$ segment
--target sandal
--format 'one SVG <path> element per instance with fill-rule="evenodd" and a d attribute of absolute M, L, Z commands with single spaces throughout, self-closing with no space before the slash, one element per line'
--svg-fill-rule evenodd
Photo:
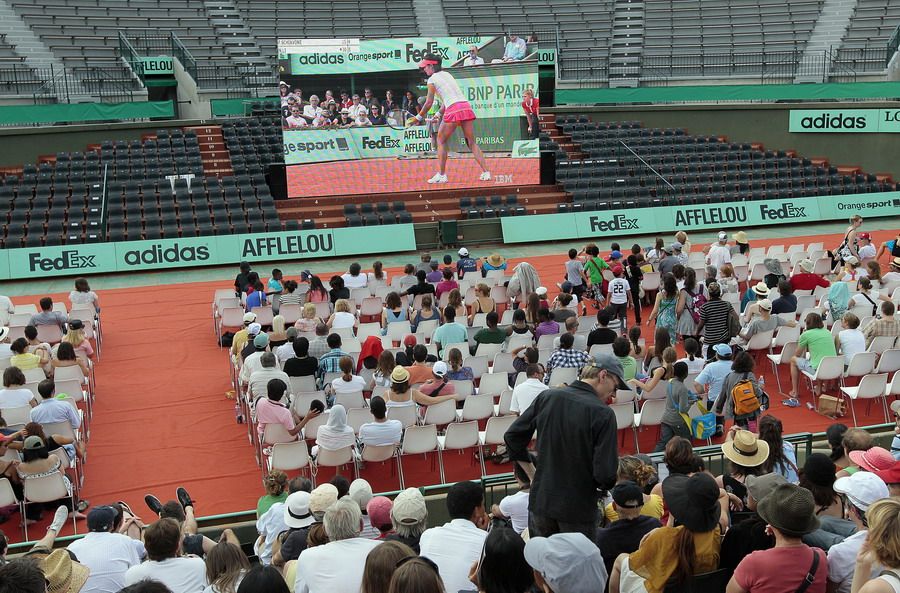
<path fill-rule="evenodd" d="M 90 505 L 89 501 L 85 500 L 81 500 L 76 504 L 75 508 L 75 512 L 82 512 L 86 510 Z"/>
<path fill-rule="evenodd" d="M 787 398 L 789 399 L 782 400 L 782 404 L 786 406 L 787 407 L 795 408 L 800 406 L 801 405 L 798 399 L 794 398 Z"/>

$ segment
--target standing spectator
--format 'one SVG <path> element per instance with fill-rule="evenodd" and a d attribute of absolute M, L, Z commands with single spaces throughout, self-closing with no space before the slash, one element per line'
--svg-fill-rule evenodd
<path fill-rule="evenodd" d="M 658 291 L 656 297 L 654 306 L 648 319 L 648 324 L 656 319 L 657 330 L 663 328 L 668 332 L 670 342 L 674 344 L 677 338 L 676 332 L 677 316 L 676 311 L 679 291 L 675 278 L 672 274 L 668 273 L 662 276 L 662 290 Z"/>
<path fill-rule="evenodd" d="M 527 88 L 523 94 L 522 107 L 525 114 L 527 128 L 527 132 L 530 138 L 534 139 L 539 137 L 540 132 L 539 117 L 539 99 L 534 96 L 534 92 L 532 88 Z"/>
<path fill-rule="evenodd" d="M 568 260 L 565 265 L 566 273 L 566 281 L 569 282 L 572 288 L 571 291 L 580 301 L 585 290 L 585 286 L 588 280 L 583 263 L 577 258 L 578 252 L 573 248 L 568 251 Z"/>
<path fill-rule="evenodd" d="M 761 408 L 742 414 L 738 414 L 734 411 L 736 405 L 733 392 L 741 383 L 749 382 L 758 402 L 762 402 L 763 390 L 753 372 L 754 366 L 754 357 L 747 352 L 741 351 L 734 358 L 731 371 L 724 379 L 720 395 L 717 399 L 714 409 L 717 415 L 733 419 L 736 426 L 755 433 L 757 429 L 757 419 L 762 412 Z"/>
<path fill-rule="evenodd" d="M 682 415 L 688 412 L 693 402 L 689 391 L 683 382 L 688 377 L 688 368 L 685 362 L 676 362 L 673 367 L 674 376 L 668 385 L 665 410 L 661 420 L 661 437 L 654 449 L 655 453 L 664 451 L 668 442 L 675 437 L 691 438 L 691 432 Z"/>
<path fill-rule="evenodd" d="M 357 503 L 349 499 L 341 499 L 329 507 L 325 514 L 323 522 L 329 541 L 324 545 L 308 548 L 300 554 L 297 565 L 294 592 L 299 593 L 322 593 L 359 591 L 362 581 L 366 557 L 381 541 L 361 538 L 362 515 Z"/>
<path fill-rule="evenodd" d="M 249 281 L 249 274 L 252 272 L 250 263 L 246 261 L 242 261 L 239 265 L 239 272 L 236 277 L 234 282 L 235 292 L 235 296 L 241 297 L 246 291 Z M 70 299 L 71 301 L 71 294 Z"/>
<path fill-rule="evenodd" d="M 717 243 L 712 244 L 709 248 L 707 253 L 706 260 L 707 264 L 715 267 L 716 270 L 720 270 L 726 264 L 730 264 L 732 260 L 731 257 L 731 251 L 727 243 L 727 233 L 720 231 L 717 238 Z"/>
<path fill-rule="evenodd" d="M 866 339 L 867 347 L 871 345 L 875 337 L 879 337 L 884 336 L 888 337 L 893 336 L 900 336 L 900 319 L 895 318 L 896 305 L 891 301 L 886 301 L 881 304 L 881 317 L 872 321 L 864 328 L 863 333 Z"/>
<path fill-rule="evenodd" d="M 632 308 L 633 306 L 631 287 L 628 282 L 624 277 L 624 269 L 620 264 L 615 264 L 612 268 L 614 279 L 609 282 L 606 305 L 611 312 L 611 316 L 619 320 L 621 335 L 627 335 L 627 309 Z"/>
<path fill-rule="evenodd" d="M 699 339 L 697 325 L 700 319 L 700 311 L 707 298 L 705 284 L 697 282 L 695 269 L 691 268 L 686 268 L 684 278 L 684 282 L 680 290 L 676 308 L 677 321 L 676 326 L 676 334 L 685 339 L 690 338 Z"/>
<path fill-rule="evenodd" d="M 447 592 L 476 591 L 476 586 L 468 580 L 469 570 L 479 559 L 487 534 L 485 530 L 489 521 L 484 505 L 483 491 L 480 485 L 473 482 L 465 481 L 454 484 L 449 490 L 445 500 L 451 521 L 442 526 L 429 529 L 422 534 L 420 542 L 420 555 L 429 558 L 437 565 Z"/>
<path fill-rule="evenodd" d="M 478 49 L 475 45 L 471 45 L 465 58 L 463 61 L 463 66 L 476 66 L 485 64 L 483 57 L 482 59 L 478 54 Z"/>
<path fill-rule="evenodd" d="M 737 566 L 728 586 L 729 593 L 758 593 L 776 590 L 794 590 L 795 586 L 814 593 L 824 593 L 828 574 L 827 560 L 824 552 L 817 548 L 811 548 L 802 542 L 801 537 L 819 528 L 819 521 L 815 514 L 815 503 L 810 492 L 791 484 L 784 484 L 777 487 L 758 504 L 758 514 L 768 525 L 767 530 L 775 537 L 775 546 L 771 549 L 752 552 Z M 810 584 L 804 587 L 804 581 Z"/>
<path fill-rule="evenodd" d="M 750 250 L 750 246 L 748 236 L 745 231 L 739 231 L 731 236 L 735 242 L 735 246 L 732 250 L 732 254 L 738 253 L 744 255 L 749 254 Z"/>
<path fill-rule="evenodd" d="M 868 536 L 867 510 L 879 500 L 888 498 L 890 494 L 886 485 L 877 475 L 867 472 L 857 472 L 851 476 L 841 478 L 834 483 L 835 492 L 845 495 L 848 508 L 848 518 L 855 524 L 856 532 L 830 548 L 827 553 L 829 590 L 841 593 L 850 593 L 858 555 Z M 873 570 L 868 576 L 875 579 L 881 570 Z"/>
<path fill-rule="evenodd" d="M 615 483 L 617 466 L 617 434 L 615 414 L 604 402 L 614 396 L 616 389 L 627 389 L 621 364 L 612 355 L 596 354 L 591 364 L 583 368 L 580 379 L 567 386 L 548 390 L 537 397 L 531 405 L 506 432 L 505 439 L 510 458 L 523 466 L 532 481 L 529 507 L 531 536 L 546 536 L 561 532 L 581 532 L 586 537 L 593 538 L 597 522 L 597 505 L 601 490 L 607 490 Z M 542 435 L 553 435 L 539 439 L 537 446 L 538 462 L 536 472 L 527 449 L 536 429 Z"/>
<path fill-rule="evenodd" d="M 702 333 L 704 342 L 707 346 L 707 358 L 712 358 L 714 351 L 714 345 L 722 343 L 728 343 L 731 337 L 730 328 L 730 322 L 734 312 L 731 303 L 721 299 L 721 289 L 717 283 L 713 283 L 708 286 L 709 300 L 700 308 L 700 317 L 697 329 L 698 334 Z"/>
<path fill-rule="evenodd" d="M 630 554 L 638 550 L 639 544 L 645 535 L 654 529 L 661 527 L 659 519 L 642 514 L 642 510 L 645 503 L 643 491 L 634 481 L 625 481 L 617 484 L 611 489 L 612 509 L 617 515 L 617 519 L 604 528 L 597 530 L 595 542 L 603 557 L 607 573 L 611 573 L 616 558 L 621 554 Z"/>
<path fill-rule="evenodd" d="M 206 576 L 206 566 L 202 558 L 194 557 L 179 556 L 182 533 L 181 527 L 176 520 L 169 518 L 162 518 L 148 526 L 143 533 L 148 561 L 128 569 L 123 580 L 126 587 L 147 579 L 158 581 L 167 586 L 172 593 L 201 593 L 208 584 Z"/>
<path fill-rule="evenodd" d="M 64 334 L 67 330 L 67 324 L 68 320 L 66 315 L 61 312 L 53 310 L 53 300 L 49 297 L 43 297 L 39 302 L 41 311 L 30 318 L 29 325 L 37 326 L 42 325 L 57 325 Z"/>
<path fill-rule="evenodd" d="M 77 556 L 79 562 L 90 570 L 90 575 L 83 588 L 84 593 L 115 593 L 125 586 L 125 573 L 130 567 L 139 565 L 146 553 L 143 543 L 118 532 L 121 522 L 121 514 L 111 506 L 99 506 L 92 509 L 87 515 L 87 524 L 89 532 L 84 537 L 69 544 L 66 549 Z"/>
<path fill-rule="evenodd" d="M 791 360 L 790 365 L 792 387 L 789 396 L 789 400 L 784 404 L 794 408 L 800 404 L 797 399 L 800 371 L 814 373 L 823 358 L 827 356 L 836 356 L 836 349 L 831 332 L 825 328 L 822 318 L 818 313 L 812 312 L 807 315 L 805 322 L 806 328 L 800 336 L 797 349 Z M 810 359 L 804 358 L 809 351 Z"/>
<path fill-rule="evenodd" d="M 369 111 L 373 105 L 379 107 L 380 112 L 380 104 L 378 100 L 375 96 L 371 88 L 367 87 L 364 90 L 364 95 L 362 101 L 362 103 Z"/>

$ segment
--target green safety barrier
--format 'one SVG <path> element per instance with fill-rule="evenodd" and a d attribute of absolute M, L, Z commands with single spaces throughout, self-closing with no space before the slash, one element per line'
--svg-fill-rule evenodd
<path fill-rule="evenodd" d="M 355 228 L 343 228 L 236 235 L 213 236 L 109 243 L 80 244 L 4 250 L 0 251 L 0 279 L 17 279 L 49 276 L 80 275 L 213 265 L 234 264 L 244 261 L 294 260 L 389 252 L 394 253 L 413 251 L 416 247 L 413 224 Z"/>
<path fill-rule="evenodd" d="M 701 205 L 593 211 L 501 218 L 504 243 L 530 242 L 602 237 L 611 235 L 664 233 L 714 228 L 735 229 L 764 225 L 842 220 L 858 214 L 864 217 L 896 216 L 900 209 L 900 192 L 882 192 L 878 193 L 810 197 L 806 198 L 750 201 Z"/>
<path fill-rule="evenodd" d="M 35 105 L 13 105 L 0 107 L 0 125 L 93 121 L 122 120 L 159 118 L 175 118 L 174 101 L 153 101 L 118 103 L 86 103 Z"/>
<path fill-rule="evenodd" d="M 900 133 L 900 109 L 843 109 L 839 108 L 828 110 L 791 110 L 789 116 L 789 131 L 793 133 Z"/>
<path fill-rule="evenodd" d="M 863 82 L 859 83 L 830 83 L 793 85 L 787 84 L 755 85 L 687 86 L 657 87 L 556 89 L 555 94 L 556 105 L 640 103 L 743 101 L 816 100 L 843 99 L 886 98 L 900 97 L 900 82 Z"/>

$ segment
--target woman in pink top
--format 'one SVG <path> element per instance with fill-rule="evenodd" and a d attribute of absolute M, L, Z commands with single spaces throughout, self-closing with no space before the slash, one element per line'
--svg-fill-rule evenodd
<path fill-rule="evenodd" d="M 310 277 L 310 287 L 307 296 L 308 302 L 312 303 L 325 302 L 329 302 L 329 294 L 319 277 L 314 275 Z"/>
<path fill-rule="evenodd" d="M 436 285 L 435 293 L 437 298 L 439 299 L 442 293 L 451 291 L 459 288 L 459 284 L 453 278 L 453 272 L 449 268 L 445 268 L 442 273 L 444 279 Z"/>
<path fill-rule="evenodd" d="M 77 355 L 89 358 L 93 357 L 94 351 L 89 341 L 85 338 L 84 325 L 81 320 L 75 319 L 69 322 L 68 331 L 61 341 L 71 343 Z"/>

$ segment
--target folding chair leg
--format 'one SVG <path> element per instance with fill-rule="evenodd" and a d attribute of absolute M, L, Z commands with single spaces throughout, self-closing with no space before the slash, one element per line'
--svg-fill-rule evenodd
<path fill-rule="evenodd" d="M 850 407 L 853 420 L 853 423 L 854 427 L 858 427 L 858 425 L 855 413 L 855 408 L 853 404 L 853 398 L 847 398 L 849 402 Z"/>
<path fill-rule="evenodd" d="M 632 429 L 633 429 L 633 433 L 635 448 L 635 453 L 639 453 L 639 447 L 638 436 L 636 427 L 633 426 Z"/>
<path fill-rule="evenodd" d="M 478 449 L 479 459 L 481 467 L 481 471 L 482 475 L 486 475 L 486 467 L 485 462 L 484 445 L 479 442 Z"/>
<path fill-rule="evenodd" d="M 774 361 L 770 361 L 773 369 L 773 373 L 776 377 L 776 381 L 779 393 L 783 393 L 781 384 L 780 379 L 780 375 L 778 371 L 778 365 L 776 365 Z"/>

